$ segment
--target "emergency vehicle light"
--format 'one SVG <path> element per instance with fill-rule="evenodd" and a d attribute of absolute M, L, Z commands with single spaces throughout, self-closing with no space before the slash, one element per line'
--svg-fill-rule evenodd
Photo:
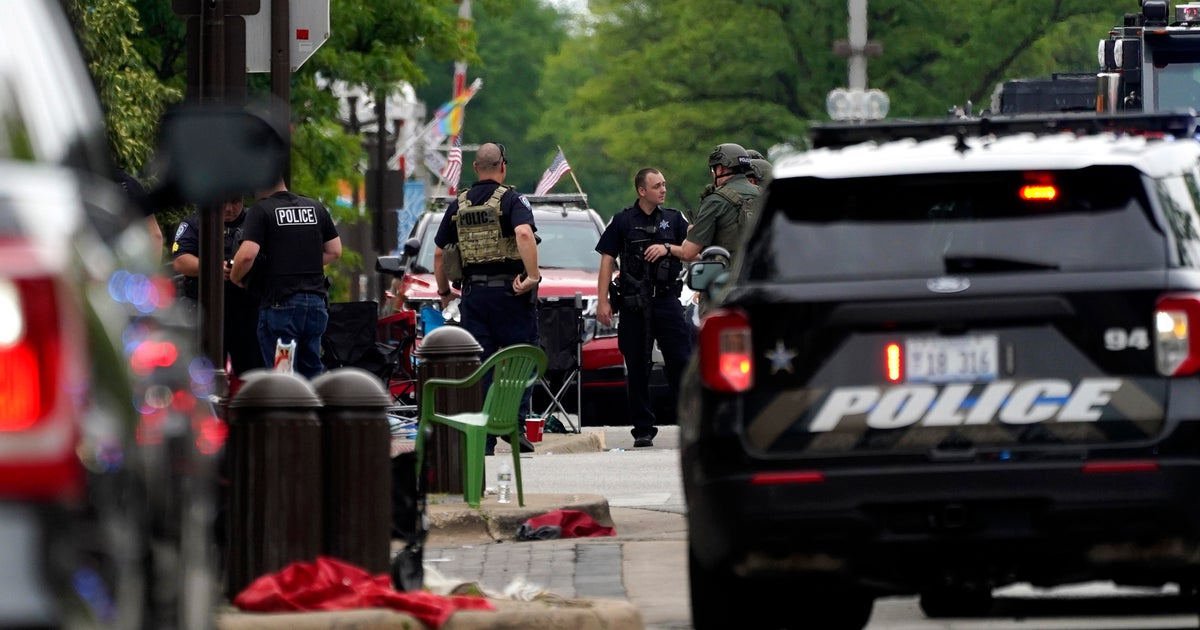
<path fill-rule="evenodd" d="M 1180 22 L 1196 22 L 1200 21 L 1200 3 L 1187 3 L 1175 6 L 1175 21 Z"/>
<path fill-rule="evenodd" d="M 901 364 L 902 356 L 900 345 L 896 343 L 891 343 L 886 346 L 885 355 L 886 375 L 889 381 L 894 382 L 900 382 L 902 375 Z"/>
<path fill-rule="evenodd" d="M 1155 307 L 1155 355 L 1158 372 L 1165 376 L 1182 376 L 1200 371 L 1200 335 L 1190 335 L 1192 322 L 1200 325 L 1200 294 L 1189 293 L 1185 294 L 1171 294 L 1160 297 Z"/>
<path fill-rule="evenodd" d="M 1022 186 L 1019 192 L 1020 198 L 1025 201 L 1052 201 L 1057 197 L 1058 191 L 1055 186 L 1047 184 L 1033 184 Z"/>

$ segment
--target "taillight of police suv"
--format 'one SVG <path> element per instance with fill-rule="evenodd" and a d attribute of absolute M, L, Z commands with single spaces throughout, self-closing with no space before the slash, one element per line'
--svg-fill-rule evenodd
<path fill-rule="evenodd" d="M 1163 295 L 1156 303 L 1155 316 L 1155 341 L 1156 363 L 1159 373 L 1165 376 L 1184 376 L 1200 371 L 1200 293 L 1180 293 Z M 1194 334 L 1191 329 L 1194 325 L 1197 329 Z"/>
<path fill-rule="evenodd" d="M 698 354 L 701 379 L 706 387 L 718 392 L 737 393 L 749 390 L 753 384 L 752 340 L 749 321 L 745 313 L 737 310 L 717 310 L 707 315 L 700 325 Z"/>
<path fill-rule="evenodd" d="M 50 277 L 0 279 L 0 497 L 44 499 L 77 497 L 83 475 L 75 449 L 77 438 L 75 419 L 69 410 L 73 405 L 65 393 L 69 388 L 65 375 L 72 371 L 67 356 L 71 342 L 64 338 L 63 314 L 56 282 Z"/>

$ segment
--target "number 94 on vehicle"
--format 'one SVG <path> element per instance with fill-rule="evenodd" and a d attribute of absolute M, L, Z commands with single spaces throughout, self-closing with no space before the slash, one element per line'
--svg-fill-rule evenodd
<path fill-rule="evenodd" d="M 905 339 L 904 354 L 905 381 L 910 382 L 948 383 L 955 382 L 976 382 L 996 380 L 998 371 L 998 340 L 996 335 L 973 335 L 958 337 L 918 337 Z"/>

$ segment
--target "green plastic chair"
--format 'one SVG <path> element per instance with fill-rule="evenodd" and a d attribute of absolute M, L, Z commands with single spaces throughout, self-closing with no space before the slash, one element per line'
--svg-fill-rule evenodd
<path fill-rule="evenodd" d="M 518 344 L 501 349 L 489 358 L 472 374 L 462 379 L 430 379 L 423 384 L 420 408 L 420 417 L 415 446 L 417 457 L 417 475 L 421 474 L 424 455 L 425 434 L 431 423 L 438 423 L 454 428 L 464 434 L 464 498 L 471 507 L 479 508 L 482 493 L 487 435 L 507 436 L 513 447 L 512 458 L 519 505 L 524 506 L 519 450 L 520 427 L 518 421 L 520 403 L 526 389 L 536 383 L 546 370 L 547 358 L 543 350 L 536 345 Z M 492 382 L 487 392 L 481 411 L 442 415 L 434 410 L 435 393 L 438 389 L 470 387 L 490 371 L 494 372 Z"/>

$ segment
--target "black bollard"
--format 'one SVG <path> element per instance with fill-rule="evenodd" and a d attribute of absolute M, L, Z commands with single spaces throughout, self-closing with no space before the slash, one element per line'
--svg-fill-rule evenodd
<path fill-rule="evenodd" d="M 324 483 L 324 553 L 362 567 L 372 573 L 386 573 L 389 567 L 391 534 L 391 467 L 390 446 L 391 432 L 386 410 L 392 401 L 377 377 L 364 369 L 345 367 L 328 372 L 314 379 L 313 385 L 324 404 L 320 412 L 323 439 Z"/>
<path fill-rule="evenodd" d="M 425 382 L 432 378 L 459 379 L 472 375 L 480 366 L 482 347 L 469 332 L 459 326 L 442 326 L 426 335 L 416 353 L 418 357 L 418 394 Z M 427 491 L 431 493 L 464 494 L 463 434 L 440 423 L 431 427 L 425 445 Z M 444 390 L 438 393 L 436 401 L 418 400 L 419 407 L 435 403 L 438 411 L 445 414 L 478 411 L 483 407 L 482 388 L 478 383 L 467 389 Z"/>
<path fill-rule="evenodd" d="M 230 488 L 226 593 L 230 600 L 259 576 L 277 571 L 294 562 L 311 562 L 321 553 L 323 532 L 321 428 L 318 413 L 321 401 L 307 380 L 291 373 L 263 372 L 246 382 L 230 404 L 229 464 Z"/>

